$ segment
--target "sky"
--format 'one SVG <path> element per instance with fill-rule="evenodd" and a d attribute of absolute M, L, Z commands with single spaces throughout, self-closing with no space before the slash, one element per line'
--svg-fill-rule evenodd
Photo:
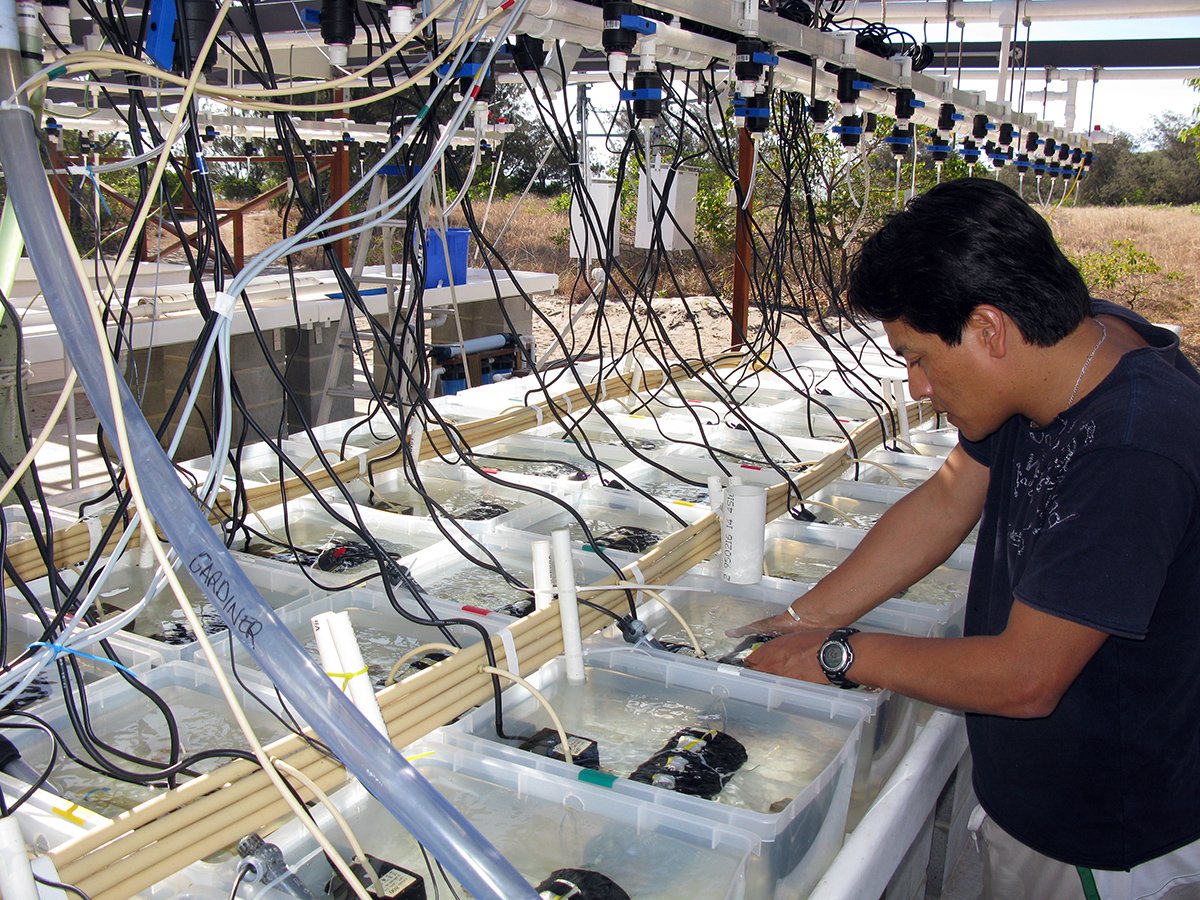
<path fill-rule="evenodd" d="M 1094 109 L 1092 105 L 1092 85 L 1090 79 L 1079 85 L 1075 131 L 1086 131 L 1090 112 L 1093 123 L 1107 130 L 1119 130 L 1138 137 L 1153 127 L 1154 117 L 1173 112 L 1191 118 L 1200 102 L 1200 92 L 1188 86 L 1183 78 L 1164 80 L 1117 80 L 1114 75 L 1113 81 L 1102 77 L 1095 90 Z M 1089 40 L 1179 37 L 1200 37 L 1200 16 L 1159 19 L 1126 19 L 1114 21 L 1032 22 L 1030 40 Z M 1025 111 L 1041 114 L 1041 99 L 1028 97 L 1029 90 L 1040 91 L 1045 83 L 1044 69 L 1027 72 Z M 967 23 L 964 35 L 966 41 L 995 41 L 1000 39 L 999 28 L 985 23 Z M 989 99 L 994 99 L 997 81 L 994 77 L 974 82 L 964 77 L 962 87 L 973 90 L 987 90 Z M 1064 101 L 1047 103 L 1047 115 L 1057 124 L 1062 124 L 1065 108 Z M 942 41 L 945 36 L 944 22 L 930 22 L 927 40 Z M 1025 42 L 1025 28 L 1019 25 L 1014 41 Z M 1065 85 L 1060 81 L 1051 83 L 1050 90 L 1062 90 Z M 958 28 L 951 26 L 951 41 L 958 41 Z"/>

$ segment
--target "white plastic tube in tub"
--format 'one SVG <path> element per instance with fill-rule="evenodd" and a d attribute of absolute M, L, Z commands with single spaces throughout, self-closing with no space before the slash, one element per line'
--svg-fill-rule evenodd
<path fill-rule="evenodd" d="M 118 401 L 127 425 L 131 456 L 122 463 L 140 472 L 147 503 L 172 546 L 230 630 L 253 653 L 260 667 L 347 768 L 474 896 L 536 900 L 537 894 L 519 872 L 452 806 L 403 757 L 324 675 L 243 573 L 176 474 L 124 381 L 118 377 Z M 116 433 L 116 416 L 109 394 L 105 369 L 88 305 L 90 301 L 75 253 L 67 244 L 40 159 L 31 109 L 21 102 L 0 104 L 0 163 L 39 284 L 64 345 L 106 433 Z M 0 43 L 0 97 L 12 97 L 21 78 L 19 51 L 11 39 Z M 16 19 L 15 0 L 0 0 L 0 38 Z"/>
<path fill-rule="evenodd" d="M 348 694 L 355 707 L 386 737 L 387 731 L 369 675 L 353 630 L 348 611 L 330 611 L 313 616 L 311 620 L 318 651 L 324 671 L 344 693 Z"/>
<path fill-rule="evenodd" d="M 721 553 L 722 579 L 737 584 L 753 584 L 761 581 L 764 561 L 766 503 L 766 487 L 761 485 L 732 484 L 724 490 L 724 504 L 721 513 Z"/>
<path fill-rule="evenodd" d="M 564 528 L 552 531 L 551 538 L 555 574 L 558 586 L 558 602 L 563 638 L 566 676 L 570 684 L 583 684 L 585 680 L 578 605 L 571 547 L 571 538 L 569 530 Z"/>
<path fill-rule="evenodd" d="M 531 549 L 532 555 L 532 568 L 535 609 L 539 610 L 548 609 L 553 601 L 554 588 L 551 573 L 551 547 L 550 542 L 542 540 L 532 541 Z"/>

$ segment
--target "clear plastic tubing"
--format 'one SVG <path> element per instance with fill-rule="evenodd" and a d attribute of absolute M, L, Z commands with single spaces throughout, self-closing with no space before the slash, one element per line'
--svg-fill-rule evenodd
<path fill-rule="evenodd" d="M 322 740 L 378 801 L 451 872 L 473 896 L 511 900 L 537 900 L 538 895 L 518 871 L 362 716 L 302 648 L 242 572 L 176 474 L 123 380 L 118 380 L 119 398 L 127 424 L 132 457 L 122 461 L 139 472 L 148 505 L 183 564 L 229 627 Z M 115 433 L 115 419 L 79 268 L 61 263 L 76 256 L 66 245 L 38 153 L 31 109 L 18 103 L 0 104 L 0 162 L 38 280 L 62 340 L 106 433 Z M 20 80 L 20 56 L 15 41 L 15 1 L 0 0 L 0 97 L 12 97 Z"/>

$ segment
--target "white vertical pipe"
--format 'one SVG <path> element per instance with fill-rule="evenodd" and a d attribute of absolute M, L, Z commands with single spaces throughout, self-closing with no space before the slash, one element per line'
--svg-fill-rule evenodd
<path fill-rule="evenodd" d="M 323 667 L 364 716 L 386 737 L 388 733 L 358 644 L 347 611 L 321 613 L 312 618 L 312 625 Z"/>
<path fill-rule="evenodd" d="M 1011 44 L 1014 27 L 1005 23 L 1001 27 L 1001 40 L 999 60 L 999 70 L 996 97 L 997 102 L 1005 101 L 1006 95 L 1010 60 Z"/>
<path fill-rule="evenodd" d="M 765 539 L 766 487 L 761 485 L 731 485 L 725 491 L 725 506 L 721 518 L 722 546 L 722 578 L 730 583 L 743 584 L 753 584 L 761 582 L 763 572 Z"/>
<path fill-rule="evenodd" d="M 540 540 L 532 542 L 532 566 L 535 609 L 539 610 L 548 609 L 553 601 L 554 588 L 551 574 L 551 546 L 549 541 Z"/>
<path fill-rule="evenodd" d="M 551 537 L 555 575 L 558 586 L 558 602 L 563 639 L 567 681 L 571 684 L 582 684 L 585 680 L 580 626 L 573 563 L 570 532 L 566 528 L 553 530 Z"/>
<path fill-rule="evenodd" d="M 37 900 L 38 893 L 32 870 L 19 824 L 14 816 L 0 817 L 0 895 L 6 900 Z"/>

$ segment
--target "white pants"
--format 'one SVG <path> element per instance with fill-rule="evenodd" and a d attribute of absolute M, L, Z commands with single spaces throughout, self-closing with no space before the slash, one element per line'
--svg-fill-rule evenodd
<path fill-rule="evenodd" d="M 1083 869 L 1046 857 L 1016 840 L 977 807 L 969 825 L 983 854 L 983 900 L 1200 900 L 1200 840 L 1140 865 L 1127 872 Z M 1094 893 L 1089 890 L 1094 883 Z"/>

